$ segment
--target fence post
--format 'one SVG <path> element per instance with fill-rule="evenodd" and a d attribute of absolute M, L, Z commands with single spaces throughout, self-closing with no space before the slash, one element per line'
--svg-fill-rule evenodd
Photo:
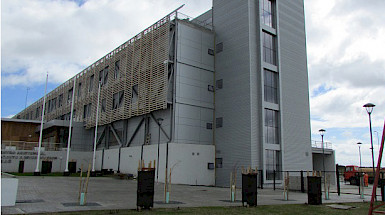
<path fill-rule="evenodd" d="M 276 172 L 277 171 L 273 170 L 273 190 L 277 189 L 276 188 Z"/>
<path fill-rule="evenodd" d="M 262 190 L 263 188 L 263 170 L 259 171 L 262 172 L 260 174 L 261 188 Z"/>
<path fill-rule="evenodd" d="M 340 195 L 340 181 L 339 174 L 339 170 L 338 166 L 340 165 L 336 164 L 336 170 L 337 184 L 337 192 L 339 197 Z"/>
<path fill-rule="evenodd" d="M 301 170 L 300 174 L 301 172 L 301 177 L 300 175 L 301 179 L 301 192 L 304 193 L 305 191 L 304 187 L 304 183 L 303 170 Z"/>

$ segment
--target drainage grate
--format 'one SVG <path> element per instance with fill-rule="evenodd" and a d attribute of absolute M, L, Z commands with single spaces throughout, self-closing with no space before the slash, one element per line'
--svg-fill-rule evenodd
<path fill-rule="evenodd" d="M 16 200 L 16 203 L 40 203 L 45 201 L 41 199 L 33 199 L 31 200 Z"/>
<path fill-rule="evenodd" d="M 185 204 L 185 203 L 177 201 L 169 201 L 169 203 L 165 203 L 164 201 L 154 201 L 155 204 Z"/>
<path fill-rule="evenodd" d="M 68 207 L 74 207 L 81 206 L 78 202 L 72 202 L 70 203 L 62 203 L 63 206 Z M 101 206 L 100 204 L 93 202 L 88 202 L 84 205 L 83 206 Z"/>

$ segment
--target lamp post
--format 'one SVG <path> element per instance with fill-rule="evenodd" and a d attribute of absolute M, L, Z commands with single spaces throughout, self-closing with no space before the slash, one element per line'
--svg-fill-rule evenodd
<path fill-rule="evenodd" d="M 156 175 L 157 179 L 157 183 L 158 182 L 159 166 L 159 159 L 160 143 L 160 132 L 161 126 L 163 119 L 164 118 L 158 118 L 157 120 L 159 129 L 158 132 L 158 141 L 157 156 L 157 177 Z"/>
<path fill-rule="evenodd" d="M 370 133 L 371 145 L 372 161 L 373 175 L 375 175 L 375 170 L 374 159 L 373 142 L 372 133 L 371 118 L 371 114 L 373 111 L 373 107 L 374 109 L 375 105 L 371 103 L 368 103 L 363 106 L 363 108 L 364 106 L 369 116 Z"/>
<path fill-rule="evenodd" d="M 325 166 L 324 157 L 324 133 L 327 131 L 324 129 L 320 129 L 319 132 L 321 136 L 322 140 L 322 159 L 323 169 L 324 183 L 325 195 L 325 199 L 328 199 L 327 189 L 325 188 L 327 188 L 326 183 Z"/>
<path fill-rule="evenodd" d="M 361 164 L 361 154 L 360 147 L 362 143 L 360 142 L 357 143 L 357 144 L 359 148 L 359 155 L 360 167 L 360 169 L 362 165 Z"/>

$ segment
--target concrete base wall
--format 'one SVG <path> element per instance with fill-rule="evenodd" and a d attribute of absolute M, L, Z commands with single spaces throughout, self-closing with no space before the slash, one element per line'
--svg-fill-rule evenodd
<path fill-rule="evenodd" d="M 37 155 L 37 151 L 29 150 L 2 150 L 2 162 L 1 164 L 2 172 L 18 172 L 20 163 L 20 161 L 24 161 L 24 167 L 23 172 L 34 172 L 36 168 Z M 51 172 L 64 172 L 66 164 L 66 151 L 42 151 L 40 158 L 40 165 L 39 169 L 41 172 L 41 167 L 42 161 L 52 161 L 52 167 Z M 70 151 L 69 162 L 76 162 L 76 167 L 77 171 L 83 164 L 83 168 L 87 169 L 90 162 L 92 165 L 92 152 L 88 152 Z"/>
<path fill-rule="evenodd" d="M 168 145 L 168 175 L 171 169 L 171 180 L 172 184 L 206 185 L 214 185 L 215 181 L 215 170 L 208 169 L 208 163 L 214 163 L 214 145 L 208 145 L 184 144 L 170 143 Z M 96 162 L 99 165 L 104 164 L 101 166 L 97 166 L 96 170 L 105 169 L 112 169 L 115 171 L 119 171 L 122 173 L 128 173 L 136 175 L 141 157 L 142 149 L 141 145 L 135 147 L 121 148 L 120 153 L 120 164 L 119 161 L 119 149 L 112 149 L 104 150 L 103 162 L 102 161 L 102 151 L 97 151 Z M 153 167 L 155 159 L 155 167 L 158 166 L 157 162 L 159 162 L 159 168 L 156 172 L 155 181 L 164 182 L 165 178 L 166 158 L 167 144 L 159 144 L 159 161 L 158 158 L 158 145 L 147 145 L 143 146 L 143 160 L 147 167 L 151 161 Z"/>

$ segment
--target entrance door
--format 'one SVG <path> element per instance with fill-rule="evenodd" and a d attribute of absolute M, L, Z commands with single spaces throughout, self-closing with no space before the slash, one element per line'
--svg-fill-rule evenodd
<path fill-rule="evenodd" d="M 42 174 L 46 174 L 51 173 L 52 169 L 52 161 L 42 161 L 42 168 L 41 172 Z"/>
<path fill-rule="evenodd" d="M 23 173 L 24 171 L 24 161 L 19 161 L 19 164 L 18 173 Z"/>

